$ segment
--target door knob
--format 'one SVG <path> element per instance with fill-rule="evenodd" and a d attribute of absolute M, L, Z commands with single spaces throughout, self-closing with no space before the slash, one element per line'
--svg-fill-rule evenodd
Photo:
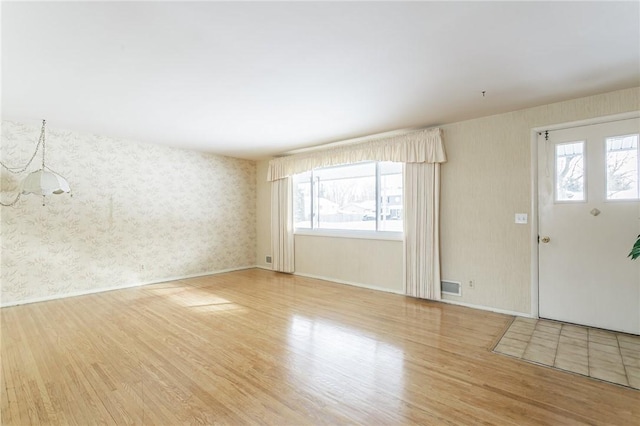
<path fill-rule="evenodd" d="M 546 244 L 550 242 L 550 237 L 546 236 L 542 238 L 541 237 L 541 242 Z"/>

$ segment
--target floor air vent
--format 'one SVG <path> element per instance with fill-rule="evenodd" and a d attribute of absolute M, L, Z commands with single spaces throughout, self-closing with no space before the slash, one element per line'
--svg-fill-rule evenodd
<path fill-rule="evenodd" d="M 448 281 L 443 280 L 442 282 L 441 280 L 441 293 L 446 294 L 452 295 L 461 296 L 461 284 L 460 282 Z"/>

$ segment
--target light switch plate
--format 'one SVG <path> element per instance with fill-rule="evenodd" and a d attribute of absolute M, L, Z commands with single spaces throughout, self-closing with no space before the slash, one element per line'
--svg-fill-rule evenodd
<path fill-rule="evenodd" d="M 518 224 L 527 224 L 528 222 L 528 215 L 524 213 L 516 213 L 515 216 L 515 223 Z"/>

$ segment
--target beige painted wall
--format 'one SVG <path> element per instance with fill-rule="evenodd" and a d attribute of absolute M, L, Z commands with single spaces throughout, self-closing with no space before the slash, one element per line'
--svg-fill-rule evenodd
<path fill-rule="evenodd" d="M 255 261 L 256 185 L 255 162 L 81 133 L 59 130 L 49 127 L 47 134 L 47 164 L 67 178 L 73 191 L 73 198 L 66 194 L 49 197 L 44 208 L 39 197 L 25 195 L 15 207 L 1 209 L 1 303 L 5 305 L 134 285 L 185 276 L 253 266 Z M 2 126 L 2 160 L 12 165 L 24 165 L 32 153 L 39 135 L 40 126 L 3 121 Z M 16 193 L 19 180 L 2 170 L 2 197 L 5 202 Z M 31 168 L 38 168 L 38 159 Z"/>
<path fill-rule="evenodd" d="M 444 296 L 454 301 L 508 311 L 526 313 L 531 313 L 531 219 L 527 225 L 515 225 L 514 213 L 527 213 L 530 218 L 538 212 L 531 211 L 531 128 L 640 110 L 640 88 L 629 89 L 441 126 L 444 130 L 444 138 L 449 161 L 442 166 L 441 241 L 442 278 L 465 283 L 462 297 Z M 352 283 L 371 284 L 371 275 L 385 277 L 376 284 L 391 292 L 402 288 L 402 245 L 398 243 L 380 244 L 371 240 L 358 240 L 296 236 L 296 270 L 300 273 L 324 276 Z M 258 228 L 258 252 L 268 247 L 269 229 L 263 226 Z M 258 192 L 266 190 L 266 161 L 259 164 Z M 269 214 L 269 198 L 258 195 L 258 215 Z M 348 256 L 357 268 L 349 269 L 340 256 Z M 400 259 L 389 264 L 381 263 L 380 259 Z M 377 268 L 382 264 L 386 266 L 382 275 Z M 474 280 L 474 288 L 468 288 L 468 280 Z"/>
<path fill-rule="evenodd" d="M 295 265 L 296 273 L 370 288 L 399 293 L 403 293 L 403 260 L 402 241 L 325 237 L 301 235 L 295 235 Z"/>

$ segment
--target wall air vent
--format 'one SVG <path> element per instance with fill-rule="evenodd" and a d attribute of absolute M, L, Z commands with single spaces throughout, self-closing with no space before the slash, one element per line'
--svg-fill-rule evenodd
<path fill-rule="evenodd" d="M 461 296 L 461 283 L 452 281 L 442 280 L 441 283 L 441 293 L 450 295 Z"/>

